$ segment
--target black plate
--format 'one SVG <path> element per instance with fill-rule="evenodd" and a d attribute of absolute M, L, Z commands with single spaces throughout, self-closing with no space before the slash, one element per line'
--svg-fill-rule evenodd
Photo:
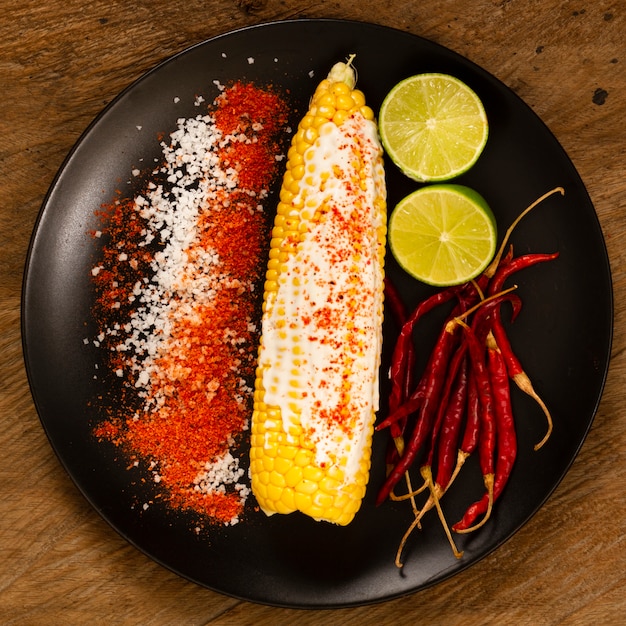
<path fill-rule="evenodd" d="M 607 372 L 612 332 L 612 287 L 607 254 L 598 219 L 579 175 L 549 130 L 519 98 L 494 77 L 457 54 L 421 38 L 380 26 L 341 21 L 306 20 L 261 25 L 221 36 L 191 48 L 159 66 L 122 93 L 86 131 L 62 167 L 44 203 L 32 239 L 23 288 L 23 336 L 26 365 L 36 407 L 52 445 L 73 480 L 95 509 L 125 538 L 156 561 L 198 584 L 247 600 L 292 607 L 343 607 L 385 600 L 436 584 L 474 563 L 508 539 L 533 515 L 560 482 L 579 450 L 596 412 Z M 524 207 L 549 189 L 563 185 L 567 195 L 552 197 L 522 222 L 513 239 L 517 253 L 560 251 L 559 261 L 527 270 L 518 279 L 525 305 L 511 332 L 513 344 L 554 415 L 555 431 L 547 445 L 536 454 L 531 448 L 544 434 L 545 421 L 533 402 L 514 392 L 521 450 L 511 480 L 488 525 L 470 537 L 457 540 L 466 555 L 457 561 L 435 516 L 427 517 L 422 531 L 413 536 L 402 573 L 393 564 L 398 541 L 412 518 L 408 506 L 387 504 L 375 509 L 372 501 L 383 474 L 384 437 L 375 437 L 373 473 L 364 506 L 353 523 L 345 528 L 314 522 L 299 515 L 266 517 L 253 513 L 237 526 L 215 529 L 207 539 L 190 532 L 188 519 L 155 505 L 144 511 L 136 504 L 145 497 L 113 450 L 91 438 L 95 410 L 92 405 L 100 390 L 92 376 L 96 350 L 82 342 L 93 330 L 90 315 L 93 293 L 89 275 L 96 244 L 87 232 L 96 225 L 94 211 L 120 188 L 132 196 L 131 169 L 160 155 L 158 133 L 175 129 L 177 117 L 196 116 L 195 97 L 201 93 L 210 102 L 217 93 L 212 80 L 250 79 L 290 90 L 295 116 L 304 110 L 315 85 L 335 61 L 355 52 L 360 85 L 375 111 L 392 85 L 412 74 L 430 71 L 452 73 L 475 89 L 486 106 L 492 135 L 478 164 L 458 181 L 481 191 L 493 209 L 502 231 Z M 456 520 L 481 487 L 470 467 L 445 500 L 449 519 Z M 405 278 L 389 256 L 388 271 L 412 305 L 429 290 Z M 388 165 L 389 207 L 417 186 Z"/>

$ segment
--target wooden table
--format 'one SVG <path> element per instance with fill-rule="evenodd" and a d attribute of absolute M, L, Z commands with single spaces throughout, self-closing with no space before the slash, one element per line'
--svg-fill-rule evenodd
<path fill-rule="evenodd" d="M 303 3 L 297 0 L 188 0 L 184 2 L 48 0 L 44 2 L 0 0 L 0 80 L 2 99 L 0 122 L 0 430 L 0 614 L 6 624 L 293 624 L 343 623 L 348 624 L 614 624 L 626 611 L 626 501 L 624 497 L 626 434 L 626 109 L 626 14 L 621 2 L 558 0 L 425 0 L 399 3 L 368 0 Z M 378 605 L 325 612 L 278 609 L 242 602 L 196 586 L 159 567 L 120 538 L 85 502 L 61 467 L 49 445 L 34 408 L 24 372 L 20 339 L 20 287 L 28 242 L 42 200 L 66 154 L 92 119 L 118 92 L 162 60 L 192 44 L 232 29 L 267 21 L 302 17 L 331 17 L 371 21 L 421 35 L 469 57 L 515 90 L 548 125 L 570 156 L 586 184 L 604 231 L 612 268 L 615 293 L 615 329 L 612 360 L 606 388 L 591 431 L 571 470 L 544 507 L 509 542 L 472 568 L 430 590 Z"/>

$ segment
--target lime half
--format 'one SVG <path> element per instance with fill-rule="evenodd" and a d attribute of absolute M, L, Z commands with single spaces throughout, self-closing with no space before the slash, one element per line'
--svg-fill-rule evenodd
<path fill-rule="evenodd" d="M 420 182 L 431 182 L 448 180 L 463 173 L 473 166 L 484 149 L 488 136 L 488 123 L 483 104 L 475 92 L 463 82 L 452 76 L 436 73 L 415 75 L 398 83 L 386 96 L 379 112 L 379 129 L 382 142 L 388 155 L 405 175 Z"/>
<path fill-rule="evenodd" d="M 439 184 L 424 187 L 414 192 L 399 202 L 392 212 L 389 223 L 388 238 L 391 252 L 401 267 L 411 275 L 422 282 L 437 286 L 448 286 L 464 283 L 476 277 L 488 266 L 496 251 L 497 236 L 496 219 L 483 197 L 475 191 L 465 186 L 448 184 Z"/>

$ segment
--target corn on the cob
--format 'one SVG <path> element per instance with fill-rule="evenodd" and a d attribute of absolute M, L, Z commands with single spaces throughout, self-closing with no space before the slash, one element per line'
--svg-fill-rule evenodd
<path fill-rule="evenodd" d="M 361 91 L 355 89 L 355 72 L 350 62 L 336 64 L 315 91 L 307 114 L 303 118 L 291 143 L 273 230 L 266 277 L 251 439 L 251 484 L 259 505 L 268 514 L 300 511 L 316 519 L 344 525 L 350 523 L 360 506 L 369 477 L 373 425 L 378 405 L 378 374 L 382 341 L 383 277 L 386 231 L 386 193 L 381 148 L 373 113 Z"/>

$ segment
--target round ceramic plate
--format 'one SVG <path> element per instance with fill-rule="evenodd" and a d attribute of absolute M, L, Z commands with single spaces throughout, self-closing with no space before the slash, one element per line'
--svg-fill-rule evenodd
<path fill-rule="evenodd" d="M 89 127 L 66 160 L 47 195 L 32 237 L 23 290 L 23 338 L 26 364 L 35 404 L 52 446 L 75 483 L 92 505 L 122 536 L 163 566 L 201 585 L 242 599 L 281 606 L 311 608 L 354 606 L 389 599 L 433 585 L 472 565 L 506 541 L 533 515 L 560 482 L 584 441 L 600 400 L 608 364 L 612 332 L 612 286 L 606 250 L 598 220 L 582 181 L 561 146 L 533 111 L 497 79 L 458 54 L 416 36 L 379 26 L 345 21 L 305 20 L 260 25 L 220 36 L 193 47 L 163 63 L 124 91 Z M 553 196 L 524 220 L 513 234 L 516 253 L 560 251 L 559 260 L 524 271 L 517 282 L 525 305 L 510 333 L 522 361 L 554 415 L 554 435 L 538 453 L 532 448 L 545 432 L 545 420 L 534 402 L 514 390 L 513 401 L 519 430 L 519 455 L 511 479 L 489 522 L 480 531 L 457 540 L 465 556 L 455 559 L 436 516 L 425 517 L 423 530 L 411 536 L 402 572 L 393 564 L 398 542 L 413 516 L 405 502 L 373 506 L 384 472 L 385 433 L 375 437 L 372 474 L 365 502 L 353 523 L 345 527 L 315 522 L 298 514 L 268 518 L 249 507 L 243 522 L 231 527 L 217 527 L 204 537 L 190 531 L 190 520 L 162 505 L 143 510 L 135 504 L 150 496 L 149 487 L 140 487 L 110 445 L 97 442 L 91 434 L 102 390 L 92 376 L 96 349 L 82 341 L 94 327 L 89 315 L 95 294 L 89 275 L 98 242 L 87 234 L 98 223 L 94 212 L 120 189 L 130 197 L 138 191 L 131 172 L 137 163 L 160 157 L 159 133 L 175 130 L 177 118 L 198 115 L 195 99 L 201 94 L 208 103 L 218 94 L 214 81 L 247 80 L 272 84 L 289 95 L 295 120 L 305 109 L 316 84 L 334 62 L 356 52 L 359 85 L 376 111 L 392 85 L 417 72 L 449 72 L 469 84 L 484 102 L 492 131 L 483 156 L 471 171 L 457 180 L 481 192 L 494 210 L 502 232 L 522 209 L 549 189 L 562 185 L 566 196 Z M 479 474 L 469 466 L 445 497 L 446 514 L 454 521 L 481 490 Z M 410 306 L 430 292 L 400 272 L 389 254 L 387 270 Z M 388 163 L 389 208 L 416 186 Z M 389 341 L 383 357 L 388 364 Z"/>

